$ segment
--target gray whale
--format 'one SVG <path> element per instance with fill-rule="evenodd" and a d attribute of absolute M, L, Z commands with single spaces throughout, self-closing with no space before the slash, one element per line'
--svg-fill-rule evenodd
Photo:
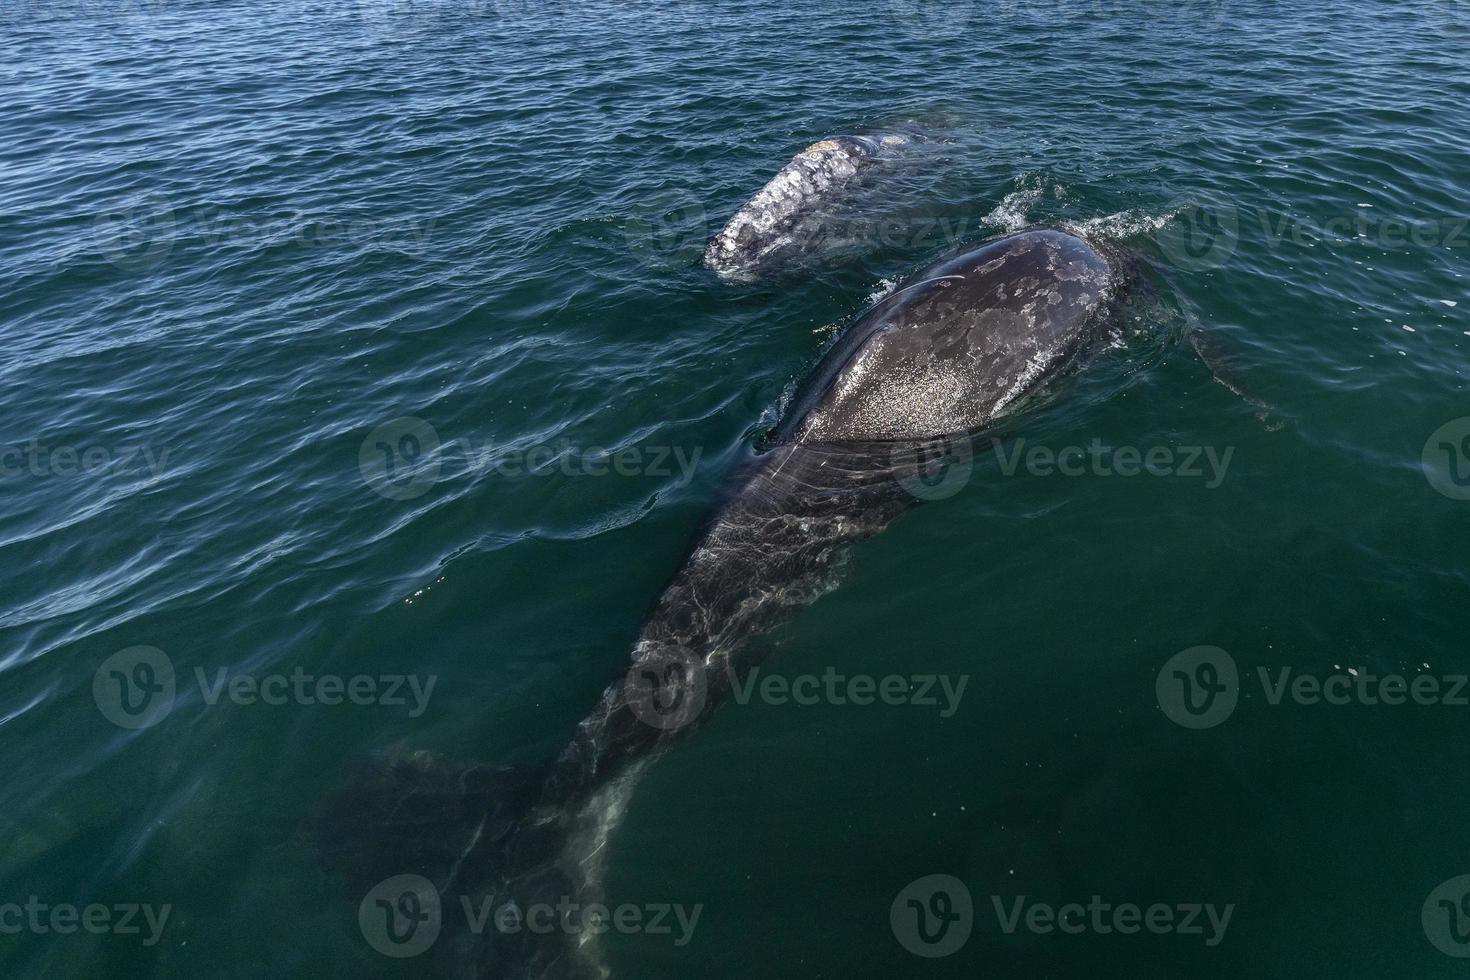
<path fill-rule="evenodd" d="M 692 729 L 731 694 L 733 680 L 755 663 L 748 641 L 831 587 L 837 559 L 848 546 L 879 532 L 921 500 L 932 457 L 953 436 L 990 430 L 1029 394 L 1066 370 L 1097 330 L 1119 283 L 1113 267 L 1093 246 L 1069 234 L 1043 228 L 1000 237 L 931 264 L 853 323 L 813 369 L 765 452 L 752 456 L 733 476 L 726 500 L 716 508 L 640 630 L 628 672 L 609 686 L 559 756 L 542 770 L 509 769 L 456 763 L 425 753 L 374 762 L 360 770 L 317 825 L 319 849 L 360 889 L 393 874 L 414 873 L 430 878 L 449 911 L 463 894 L 521 907 L 570 895 L 585 905 L 599 894 L 584 848 L 573 854 L 568 846 L 599 819 L 587 802 Z M 462 965 L 454 975 L 519 978 L 598 975 L 584 935 L 491 932 L 440 939 Z"/>
<path fill-rule="evenodd" d="M 821 212 L 840 198 L 861 172 L 877 161 L 891 155 L 914 141 L 911 135 L 891 132 L 860 136 L 834 136 L 816 142 L 794 156 L 761 190 L 748 200 L 710 240 L 704 254 L 704 264 L 725 280 L 740 281 L 752 280 L 779 263 L 809 250 L 822 237 Z"/>

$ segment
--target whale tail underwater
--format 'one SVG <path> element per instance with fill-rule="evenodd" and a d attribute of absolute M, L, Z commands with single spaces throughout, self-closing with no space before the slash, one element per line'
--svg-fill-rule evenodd
<path fill-rule="evenodd" d="M 712 513 L 640 630 L 628 670 L 609 686 L 557 758 L 538 768 L 493 768 L 420 753 L 376 760 L 355 771 L 315 823 L 319 853 L 345 876 L 356 896 L 388 876 L 412 873 L 428 878 L 443 902 L 444 932 L 437 945 L 450 975 L 507 978 L 601 976 L 592 924 L 581 922 L 538 934 L 518 925 L 519 910 L 569 899 L 584 906 L 599 899 L 597 866 L 617 802 L 638 769 L 709 716 L 762 654 L 749 641 L 831 588 L 848 547 L 879 532 L 924 498 L 952 440 L 991 430 L 1039 387 L 1065 373 L 1098 333 L 1122 286 L 1115 264 L 1078 236 L 1035 228 L 992 240 L 932 263 L 854 322 L 818 362 L 765 451 L 753 455 L 733 473 L 725 499 Z M 496 909 L 479 931 L 467 928 L 459 909 L 462 900 Z"/>

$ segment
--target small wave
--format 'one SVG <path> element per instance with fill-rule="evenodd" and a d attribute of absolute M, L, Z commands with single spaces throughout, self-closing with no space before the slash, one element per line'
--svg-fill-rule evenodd
<path fill-rule="evenodd" d="M 1183 207 L 1168 207 L 1156 213 L 1140 208 L 1127 208 L 1110 214 L 1088 218 L 1064 219 L 1036 215 L 1039 205 L 1048 198 L 1057 205 L 1065 205 L 1069 197 L 1066 186 L 1042 174 L 1025 174 L 1017 179 L 1015 189 L 1006 194 L 981 221 L 1010 233 L 1022 230 L 1041 221 L 1054 221 L 1059 228 L 1092 240 L 1122 241 L 1159 232 L 1181 213 Z"/>
<path fill-rule="evenodd" d="M 1026 214 L 1042 194 L 1039 188 L 1023 188 L 1006 195 L 996 207 L 981 219 L 985 223 L 998 226 L 1008 232 L 1023 230 L 1030 222 Z"/>
<path fill-rule="evenodd" d="M 1158 214 L 1151 214 L 1140 209 L 1128 209 L 1108 215 L 1077 221 L 1065 221 L 1060 224 L 1066 230 L 1087 238 L 1119 241 L 1155 233 L 1167 226 L 1180 213 L 1177 208 Z"/>
<path fill-rule="evenodd" d="M 1059 202 L 1066 200 L 1067 194 L 1064 186 L 1042 174 L 1032 173 L 1023 175 L 1016 180 L 1016 189 L 1005 195 L 992 211 L 982 218 L 982 222 L 999 227 L 1007 232 L 1018 232 L 1033 223 L 1028 214 L 1044 197 L 1051 196 Z"/>

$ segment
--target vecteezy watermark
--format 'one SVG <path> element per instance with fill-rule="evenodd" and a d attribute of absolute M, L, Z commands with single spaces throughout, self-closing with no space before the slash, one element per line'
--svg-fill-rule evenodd
<path fill-rule="evenodd" d="M 789 676 L 774 673 L 762 675 L 759 667 L 752 668 L 743 679 L 732 678 L 733 700 L 740 705 L 748 705 L 753 699 L 765 704 L 807 706 L 822 704 L 863 707 L 877 705 L 937 708 L 939 717 L 948 719 L 956 713 L 970 678 L 968 674 L 958 676 L 927 674 L 874 676 L 863 674 L 846 675 L 829 665 L 822 674 L 804 674 Z"/>
<path fill-rule="evenodd" d="M 677 15 L 709 14 L 708 9 L 696 6 L 691 0 L 662 0 L 658 4 L 618 5 L 610 6 L 594 0 L 562 0 L 556 3 L 547 3 L 542 0 L 344 0 L 349 11 L 364 23 L 384 29 L 400 26 L 407 29 L 419 22 L 454 23 L 475 19 L 495 19 L 512 20 L 534 16 L 541 25 L 563 17 L 600 16 L 603 24 L 608 16 L 636 16 L 638 11 L 655 12 L 661 18 Z"/>
<path fill-rule="evenodd" d="M 991 903 L 1002 931 L 1010 936 L 1020 929 L 1038 935 L 1061 934 L 1134 935 L 1144 932 L 1154 935 L 1199 936 L 1206 947 L 1215 948 L 1223 940 L 1236 907 L 1233 902 L 1219 907 L 1213 903 L 1153 903 L 1145 905 L 1130 902 L 1114 903 L 1104 901 L 1101 895 L 1092 895 L 1086 904 L 1073 902 L 1056 905 L 1028 900 L 1024 895 L 1006 897 L 991 895 Z"/>
<path fill-rule="evenodd" d="M 1268 246 L 1275 247 L 1288 240 L 1299 247 L 1323 243 L 1340 246 L 1354 244 L 1372 245 L 1381 249 L 1396 250 L 1408 247 L 1459 249 L 1470 249 L 1470 219 L 1460 214 L 1410 218 L 1382 217 L 1375 206 L 1360 202 L 1352 211 L 1321 216 L 1294 214 L 1273 214 L 1266 210 L 1256 210 L 1255 216 Z"/>
<path fill-rule="evenodd" d="M 119 651 L 106 658 L 93 675 L 93 700 L 105 718 L 120 727 L 137 730 L 148 728 L 164 718 L 172 709 L 176 691 L 176 679 L 172 662 L 162 650 L 149 646 L 134 646 Z"/>
<path fill-rule="evenodd" d="M 1008 442 L 990 437 L 990 446 L 1002 475 L 1012 477 L 1021 472 L 1037 477 L 1128 477 L 1141 476 L 1202 480 L 1206 489 L 1216 489 L 1224 483 L 1236 448 L 1193 445 L 1139 447 L 1107 444 L 1100 438 L 1056 448 L 1041 444 L 1029 444 L 1024 437 Z M 978 451 L 973 437 L 961 434 L 920 443 L 895 443 L 891 465 L 895 480 L 912 496 L 927 501 L 949 498 L 963 489 L 974 475 Z"/>
<path fill-rule="evenodd" d="M 1236 908 L 1235 904 L 1106 902 L 1101 895 L 1092 895 L 1087 902 L 1048 903 L 1031 900 L 1025 895 L 991 894 L 988 899 L 1000 933 L 1011 936 L 1021 930 L 1036 935 L 1171 935 L 1200 937 L 1206 947 L 1214 948 L 1223 941 Z M 977 918 L 970 890 L 962 880 L 946 874 L 931 874 L 913 881 L 899 892 L 890 906 L 890 926 L 895 937 L 904 948 L 918 956 L 930 958 L 949 956 L 963 947 L 970 938 Z"/>
<path fill-rule="evenodd" d="M 360 675 L 313 674 L 298 665 L 288 672 L 260 675 L 221 668 L 211 671 L 196 666 L 192 675 L 204 703 L 211 707 L 226 703 L 240 707 L 297 705 L 306 707 L 347 705 L 404 708 L 411 719 L 424 715 L 439 677 L 400 674 Z M 173 661 L 156 647 L 138 646 L 121 650 L 106 659 L 93 675 L 93 698 L 103 717 L 120 727 L 137 730 L 148 728 L 165 718 L 174 706 L 178 683 Z"/>
<path fill-rule="evenodd" d="M 709 222 L 703 203 L 695 192 L 684 186 L 673 186 L 646 193 L 633 215 L 626 220 L 623 227 L 624 238 L 629 248 L 642 264 L 658 270 L 668 270 L 693 264 L 701 255 L 709 235 Z"/>
<path fill-rule="evenodd" d="M 93 224 L 93 244 L 101 258 L 126 272 L 142 272 L 159 267 L 180 244 L 195 243 L 208 247 L 260 248 L 283 245 L 305 248 L 362 247 L 391 248 L 412 254 L 422 253 L 432 236 L 437 218 L 385 217 L 360 214 L 320 214 L 289 208 L 272 212 L 227 211 L 216 208 L 176 209 L 173 202 L 161 193 L 148 193 L 120 201 L 97 215 Z"/>
<path fill-rule="evenodd" d="M 0 903 L 0 935 L 16 935 L 24 933 L 39 935 L 71 935 L 80 932 L 97 935 L 139 936 L 144 947 L 152 947 L 159 942 L 172 910 L 172 904 L 157 906 L 147 903 L 89 904 L 81 906 L 70 903 L 48 903 L 31 894 L 24 903 L 14 902 Z"/>
<path fill-rule="evenodd" d="M 1195 646 L 1175 655 L 1158 671 L 1155 687 L 1158 704 L 1168 717 L 1183 727 L 1196 729 L 1211 728 L 1227 719 L 1234 711 L 1239 699 L 1239 683 L 1238 670 L 1234 659 L 1223 649 L 1211 646 Z"/>
<path fill-rule="evenodd" d="M 864 708 L 877 705 L 934 709 L 946 720 L 957 712 L 970 678 L 968 674 L 955 676 L 923 673 L 877 677 L 866 674 L 846 674 L 829 665 L 823 672 L 789 675 L 762 672 L 761 667 L 753 667 L 740 676 L 727 665 L 732 701 L 742 707 L 754 702 L 766 705 L 808 707 L 822 704 Z M 708 703 L 710 666 L 691 652 L 672 645 L 637 649 L 621 688 L 625 703 L 641 722 L 665 731 L 677 730 L 699 719 Z"/>
<path fill-rule="evenodd" d="M 1033 445 L 1028 448 L 1024 438 L 1017 439 L 1008 454 L 1002 440 L 992 438 L 991 442 L 1002 473 L 1013 477 L 1020 468 L 1031 476 L 1068 476 L 1130 477 L 1141 475 L 1205 480 L 1204 487 L 1216 489 L 1223 483 L 1236 447 L 1226 447 L 1222 452 L 1213 446 L 1155 446 L 1144 448 L 1126 445 L 1116 446 L 1105 445 L 1101 439 L 1095 437 L 1086 446 L 1070 445 L 1054 450 L 1046 445 Z"/>
<path fill-rule="evenodd" d="M 1203 195 L 1195 199 L 1176 201 L 1165 210 L 1175 216 L 1158 231 L 1156 240 L 1161 252 L 1178 268 L 1190 271 L 1202 271 L 1221 267 L 1234 255 L 1240 239 L 1240 221 L 1238 209 L 1231 201 L 1219 196 Z"/>
<path fill-rule="evenodd" d="M 1470 958 L 1470 875 L 1461 875 L 1441 883 L 1432 890 L 1424 902 L 1421 913 L 1421 922 L 1426 936 L 1436 949 L 1448 956 L 1456 958 Z"/>
<path fill-rule="evenodd" d="M 422 418 L 405 416 L 376 427 L 363 440 L 359 449 L 359 470 L 366 484 L 381 496 L 394 500 L 409 500 L 422 495 L 436 483 L 441 471 L 440 440 L 434 427 Z"/>
<path fill-rule="evenodd" d="M 168 447 L 156 447 L 144 445 L 115 447 L 98 444 L 82 445 L 64 444 L 52 446 L 42 445 L 39 439 L 34 438 L 22 445 L 0 446 L 0 477 L 50 477 L 93 476 L 105 473 L 139 469 L 156 478 L 166 468 L 170 451 Z"/>
<path fill-rule="evenodd" d="M 360 931 L 369 944 L 383 955 L 395 958 L 407 958 L 419 955 L 431 947 L 438 937 L 443 926 L 443 913 L 439 891 L 429 880 L 419 875 L 407 874 L 391 877 L 377 884 L 367 893 L 359 904 L 358 917 Z"/>
<path fill-rule="evenodd" d="M 1289 666 L 1272 667 L 1258 666 L 1253 675 L 1258 681 L 1266 704 L 1273 706 L 1289 703 L 1304 707 L 1329 706 L 1470 706 L 1470 675 L 1418 673 L 1412 676 L 1392 672 L 1380 674 L 1350 666 L 1341 672 L 1322 675 L 1300 672 Z M 1199 729 L 1215 727 L 1229 718 L 1238 704 L 1241 686 L 1240 674 L 1233 656 L 1219 647 L 1204 646 L 1190 648 L 1170 658 L 1156 677 L 1156 696 L 1163 712 L 1182 727 Z"/>
<path fill-rule="evenodd" d="M 466 473 L 494 472 L 502 476 L 635 476 L 676 477 L 675 486 L 684 486 L 691 480 L 703 452 L 700 447 L 633 445 L 614 449 L 597 446 L 579 447 L 566 438 L 528 447 L 500 446 L 468 436 L 450 443 L 442 443 L 436 429 L 424 419 L 408 415 L 377 427 L 361 443 L 358 456 L 359 470 L 365 483 L 375 492 L 394 501 L 418 498 L 439 481 L 445 461 L 457 458 Z"/>
<path fill-rule="evenodd" d="M 916 444 L 899 444 L 891 464 L 898 483 L 907 493 L 921 501 L 934 501 L 946 499 L 960 492 L 969 482 L 973 474 L 974 464 L 973 437 L 967 434 L 956 434 Z"/>
<path fill-rule="evenodd" d="M 100 17 L 121 17 L 133 14 L 148 14 L 160 12 L 170 7 L 179 7 L 183 0 L 5 0 L 0 5 L 0 23 L 14 22 L 22 19 Z"/>
<path fill-rule="evenodd" d="M 93 227 L 94 241 L 101 256 L 117 268 L 130 272 L 145 271 L 156 267 L 168 258 L 174 248 L 177 232 L 177 221 L 170 201 L 160 194 L 144 194 L 120 203 L 96 216 Z"/>
<path fill-rule="evenodd" d="M 890 927 L 897 941 L 911 953 L 924 958 L 941 958 L 957 952 L 968 942 L 974 925 L 974 908 L 971 893 L 963 881 L 948 874 L 931 874 L 913 881 L 901 890 L 890 905 Z"/>
<path fill-rule="evenodd" d="M 497 904 L 493 898 L 461 895 L 448 907 L 463 916 L 464 928 L 477 937 L 489 930 L 506 935 L 526 933 L 538 936 L 557 934 L 582 938 L 610 933 L 667 937 L 680 949 L 691 941 L 703 911 L 702 902 L 689 906 L 677 903 L 583 903 L 570 896 L 522 905 L 514 901 Z M 358 918 L 361 934 L 376 951 L 393 958 L 409 958 L 426 952 L 440 936 L 450 912 L 438 889 L 427 879 L 414 873 L 389 878 L 370 889 L 359 905 Z"/>
<path fill-rule="evenodd" d="M 826 214 L 816 214 L 801 218 L 789 227 L 783 227 L 779 244 L 774 246 L 781 254 L 800 255 L 809 253 L 828 255 L 862 251 L 877 247 L 939 249 L 963 244 L 971 238 L 971 221 L 964 217 L 955 220 L 945 217 L 913 217 L 878 219 L 847 218 Z"/>
<path fill-rule="evenodd" d="M 1367 246 L 1390 251 L 1433 248 L 1459 250 L 1470 249 L 1470 217 L 1452 214 L 1411 217 L 1382 216 L 1374 205 L 1365 201 L 1344 212 L 1315 215 L 1273 212 L 1266 209 L 1242 210 L 1223 196 L 1176 200 L 1165 211 L 1173 216 L 1155 235 L 1160 251 L 1178 268 L 1197 272 L 1223 267 L 1236 253 L 1248 223 L 1258 232 L 1261 245 L 1274 250 L 1287 243 L 1301 248 L 1325 245 L 1336 248 Z"/>
<path fill-rule="evenodd" d="M 1425 442 L 1421 457 L 1422 469 L 1431 487 L 1445 496 L 1457 500 L 1470 500 L 1470 415 L 1452 420 L 1439 427 Z"/>
<path fill-rule="evenodd" d="M 634 652 L 634 661 L 623 682 L 622 695 L 629 708 L 641 722 L 659 730 L 670 731 L 684 727 L 698 719 L 706 707 L 708 696 L 708 676 L 705 662 L 691 652 L 676 646 L 656 645 L 648 646 L 645 640 Z"/>

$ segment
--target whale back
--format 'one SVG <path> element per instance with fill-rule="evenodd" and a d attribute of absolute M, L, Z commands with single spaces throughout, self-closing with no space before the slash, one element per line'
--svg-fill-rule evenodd
<path fill-rule="evenodd" d="M 1073 358 L 1110 293 L 1114 277 L 1106 260 L 1083 240 L 1049 228 L 1008 235 L 932 265 L 874 307 L 845 333 L 818 365 L 778 434 L 782 441 L 806 443 L 924 439 L 982 429 Z"/>
<path fill-rule="evenodd" d="M 814 249 L 827 237 L 822 212 L 837 200 L 845 188 L 872 163 L 916 141 L 912 135 L 896 133 L 877 133 L 864 136 L 837 135 L 818 141 L 793 157 L 764 187 L 748 200 L 708 242 L 704 255 L 704 264 L 726 279 L 753 279 L 759 271 Z"/>

